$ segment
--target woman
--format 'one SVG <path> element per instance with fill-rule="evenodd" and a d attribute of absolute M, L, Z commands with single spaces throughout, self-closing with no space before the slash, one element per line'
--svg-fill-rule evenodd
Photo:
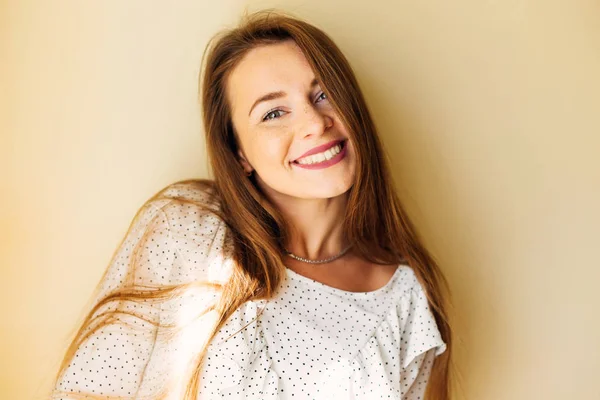
<path fill-rule="evenodd" d="M 246 17 L 236 29 L 225 31 L 212 40 L 205 55 L 201 91 L 207 147 L 215 180 L 178 181 L 161 190 L 140 208 L 100 283 L 93 306 L 66 355 L 57 378 L 53 398 L 226 399 L 343 399 L 423 399 L 448 400 L 451 333 L 446 312 L 447 285 L 434 260 L 423 247 L 393 189 L 388 163 L 358 84 L 346 59 L 327 35 L 310 24 L 280 12 L 260 12 Z"/>

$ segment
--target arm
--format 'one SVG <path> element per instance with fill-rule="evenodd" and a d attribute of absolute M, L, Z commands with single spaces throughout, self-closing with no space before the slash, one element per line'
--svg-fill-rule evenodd
<path fill-rule="evenodd" d="M 76 340 L 65 357 L 66 367 L 58 378 L 51 396 L 55 400 L 96 399 L 127 399 L 152 398 L 182 373 L 179 364 L 191 364 L 182 354 L 194 356 L 188 348 L 196 349 L 198 342 L 190 340 L 189 335 L 174 336 L 161 325 L 184 323 L 197 311 L 208 305 L 216 297 L 209 291 L 202 290 L 199 295 L 187 296 L 188 292 L 168 297 L 149 299 L 149 291 L 208 279 L 209 268 L 218 269 L 223 264 L 220 241 L 223 231 L 220 221 L 192 203 L 166 198 L 153 198 L 142 207 L 133 220 L 125 237 L 119 246 L 102 278 L 92 302 L 91 319 L 86 319 Z M 202 335 L 197 331 L 193 339 L 201 341 Z M 207 325 L 207 320 L 200 317 L 199 322 Z M 112 299 L 104 303 L 103 299 Z"/>
<path fill-rule="evenodd" d="M 156 306 L 140 304 L 134 300 L 121 300 L 115 297 L 113 301 L 102 302 L 112 295 L 135 287 L 136 283 L 147 284 L 152 280 L 151 276 L 160 270 L 169 270 L 174 257 L 173 241 L 169 237 L 168 220 L 159 204 L 152 202 L 143 206 L 136 215 L 103 276 L 93 299 L 89 317 L 83 324 L 79 333 L 65 357 L 68 364 L 56 383 L 52 395 L 53 399 L 68 399 L 125 397 L 134 398 L 143 378 L 145 368 L 151 356 L 157 331 L 156 323 L 158 310 Z"/>

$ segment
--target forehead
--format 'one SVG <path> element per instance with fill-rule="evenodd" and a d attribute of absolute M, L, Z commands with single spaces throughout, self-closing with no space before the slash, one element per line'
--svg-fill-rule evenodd
<path fill-rule="evenodd" d="M 313 72 L 300 48 L 291 39 L 280 43 L 261 46 L 250 50 L 234 68 L 228 78 L 227 94 L 233 109 L 240 107 L 249 107 L 256 98 L 268 92 L 280 90 L 286 91 L 291 86 L 303 87 L 310 84 L 314 76 Z"/>

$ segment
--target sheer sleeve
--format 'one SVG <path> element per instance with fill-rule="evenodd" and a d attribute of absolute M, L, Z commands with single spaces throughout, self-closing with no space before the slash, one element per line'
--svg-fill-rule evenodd
<path fill-rule="evenodd" d="M 207 321 L 209 314 L 192 322 L 200 309 L 205 309 L 216 300 L 219 291 L 207 289 L 194 293 L 180 291 L 157 300 L 137 297 L 135 293 L 196 282 L 223 282 L 226 278 L 227 270 L 223 252 L 225 228 L 224 222 L 209 211 L 206 192 L 193 185 L 172 184 L 142 206 L 133 219 L 126 234 L 113 256 L 94 294 L 90 311 L 93 317 L 82 326 L 81 340 L 74 349 L 69 362 L 57 381 L 51 395 L 51 399 L 131 399 L 154 398 L 165 389 L 167 384 L 181 377 L 205 338 L 201 334 L 206 333 Z M 186 324 L 193 330 L 175 335 L 164 326 Z M 171 399 L 181 395 L 175 390 Z M 111 301 L 101 301 L 112 296 Z"/>

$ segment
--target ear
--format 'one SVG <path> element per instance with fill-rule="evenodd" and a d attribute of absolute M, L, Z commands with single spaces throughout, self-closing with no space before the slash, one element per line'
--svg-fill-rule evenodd
<path fill-rule="evenodd" d="M 249 162 L 247 160 L 242 150 L 240 149 L 238 149 L 238 153 L 239 161 L 243 168 L 245 172 L 251 172 L 253 169 Z"/>

